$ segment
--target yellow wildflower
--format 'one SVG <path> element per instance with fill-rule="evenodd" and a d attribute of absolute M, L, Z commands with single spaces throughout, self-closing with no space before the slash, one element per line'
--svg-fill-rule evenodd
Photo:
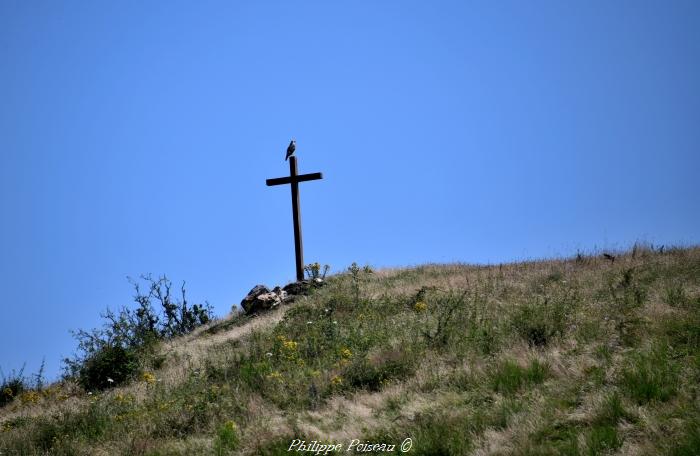
<path fill-rule="evenodd" d="M 278 371 L 274 371 L 267 375 L 268 380 L 269 379 L 277 380 L 281 382 L 283 381 L 283 377 L 281 373 Z"/>
<path fill-rule="evenodd" d="M 422 312 L 426 310 L 427 310 L 427 304 L 423 301 L 417 301 L 414 306 L 414 310 L 418 312 Z"/>
<path fill-rule="evenodd" d="M 224 425 L 225 428 L 232 431 L 236 431 L 238 428 L 235 422 L 231 420 L 228 420 Z"/>
<path fill-rule="evenodd" d="M 331 384 L 334 386 L 338 386 L 342 384 L 342 377 L 337 375 L 336 375 L 331 378 Z"/>
<path fill-rule="evenodd" d="M 346 347 L 342 349 L 341 350 L 341 354 L 342 358 L 347 359 L 352 357 L 352 353 L 350 349 Z"/>
<path fill-rule="evenodd" d="M 28 391 L 21 394 L 20 398 L 23 404 L 32 403 L 32 404 L 37 403 L 40 397 L 39 393 L 35 391 Z"/>
<path fill-rule="evenodd" d="M 144 372 L 142 375 L 142 380 L 146 382 L 148 385 L 152 385 L 156 383 L 157 380 L 155 375 L 153 373 L 149 372 Z"/>
<path fill-rule="evenodd" d="M 282 350 L 284 355 L 286 359 L 290 360 L 294 360 L 297 356 L 297 351 L 298 343 L 295 341 L 289 339 L 285 339 L 282 343 Z"/>
<path fill-rule="evenodd" d="M 53 395 L 57 392 L 57 389 L 49 387 L 42 390 L 41 393 L 44 397 L 49 397 Z"/>

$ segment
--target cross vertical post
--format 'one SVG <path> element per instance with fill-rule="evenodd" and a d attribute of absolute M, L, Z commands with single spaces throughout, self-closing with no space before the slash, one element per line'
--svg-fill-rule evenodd
<path fill-rule="evenodd" d="M 295 180 L 298 174 L 296 158 L 294 155 L 289 158 L 290 172 L 290 177 L 292 178 L 291 187 L 292 207 L 293 217 L 294 237 L 296 269 L 296 275 L 297 281 L 301 281 L 304 279 L 303 268 L 303 245 L 301 229 L 301 218 L 299 200 L 299 190 L 298 181 Z"/>
<path fill-rule="evenodd" d="M 294 233 L 296 278 L 298 282 L 304 280 L 303 259 L 303 247 L 301 225 L 301 220 L 299 194 L 299 182 L 322 179 L 322 173 L 315 173 L 299 175 L 297 167 L 297 160 L 295 156 L 289 157 L 290 167 L 290 176 L 281 178 L 267 179 L 265 184 L 268 186 L 287 184 L 291 185 L 292 206 Z"/>

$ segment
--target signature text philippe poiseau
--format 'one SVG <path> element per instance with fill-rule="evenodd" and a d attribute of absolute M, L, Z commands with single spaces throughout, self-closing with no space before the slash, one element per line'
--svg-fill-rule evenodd
<path fill-rule="evenodd" d="M 377 452 L 380 453 L 409 452 L 412 446 L 412 438 L 406 438 L 398 447 L 394 444 L 379 442 L 362 441 L 358 439 L 353 439 L 345 444 L 337 442 L 324 442 L 313 440 L 309 442 L 299 439 L 293 439 L 287 451 L 290 452 L 302 452 L 317 455 L 326 455 L 330 453 L 344 452 L 369 453 Z"/>

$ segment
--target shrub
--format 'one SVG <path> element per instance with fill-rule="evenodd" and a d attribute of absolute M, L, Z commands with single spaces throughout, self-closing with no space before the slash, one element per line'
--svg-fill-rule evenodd
<path fill-rule="evenodd" d="M 8 377 L 7 377 L 0 371 L 2 375 L 2 381 L 0 384 L 0 408 L 8 404 L 18 397 L 27 389 L 26 380 L 23 375 L 24 367 L 18 372 L 12 371 Z"/>
<path fill-rule="evenodd" d="M 134 349 L 127 348 L 117 345 L 105 345 L 91 356 L 85 359 L 79 369 L 78 382 L 85 390 L 102 390 L 115 385 L 119 385 L 133 378 L 139 369 L 139 362 L 138 357 Z"/>
<path fill-rule="evenodd" d="M 44 378 L 45 360 L 43 360 L 37 373 L 31 375 L 33 381 L 24 376 L 24 366 L 17 372 L 13 370 L 7 378 L 0 368 L 0 377 L 2 377 L 0 384 L 0 408 L 8 404 L 18 397 L 20 397 L 23 403 L 29 402 L 36 403 L 44 386 Z"/>
<path fill-rule="evenodd" d="M 459 310 L 466 306 L 466 299 L 467 291 L 461 293 L 447 292 L 437 297 L 434 305 L 437 321 L 434 328 L 423 332 L 426 339 L 433 345 L 438 347 L 447 345 L 451 337 L 456 336 L 462 336 L 459 331 L 454 331 L 454 327 L 456 323 L 456 318 L 459 314 Z M 417 299 L 423 300 L 423 288 L 419 293 Z"/>
<path fill-rule="evenodd" d="M 330 269 L 330 265 L 324 265 L 322 274 L 321 272 L 321 265 L 317 262 L 313 263 L 304 266 L 304 270 L 307 274 L 307 278 L 312 280 L 319 279 L 324 280 L 329 269 Z"/>
<path fill-rule="evenodd" d="M 613 278 L 608 284 L 611 296 L 618 309 L 625 313 L 642 305 L 646 299 L 647 295 L 647 290 L 644 281 L 640 279 L 640 272 L 633 268 L 628 268 L 623 271 L 622 275 L 619 279 Z"/>
<path fill-rule="evenodd" d="M 544 297 L 541 302 L 531 303 L 520 306 L 515 312 L 512 321 L 513 328 L 517 334 L 532 346 L 546 346 L 555 337 L 563 334 L 566 323 L 566 317 L 564 303 L 555 301 L 548 297 Z"/>
<path fill-rule="evenodd" d="M 356 306 L 360 300 L 360 292 L 361 284 L 368 279 L 368 275 L 373 274 L 372 268 L 368 265 L 363 266 L 365 267 L 360 268 L 354 261 L 348 268 L 348 272 L 350 273 L 352 288 L 354 299 Z"/>
<path fill-rule="evenodd" d="M 89 390 L 100 390 L 119 385 L 133 378 L 147 358 L 152 355 L 153 344 L 159 340 L 187 334 L 200 325 L 207 323 L 211 317 L 211 307 L 207 304 L 189 306 L 186 297 L 184 281 L 181 287 L 181 300 L 174 299 L 171 293 L 172 283 L 164 276 L 156 280 L 147 275 L 141 277 L 148 283 L 148 293 L 142 293 L 139 283 L 131 281 L 137 291 L 134 300 L 138 307 L 134 310 L 124 307 L 118 313 L 108 309 L 102 316 L 105 320 L 102 328 L 89 331 L 79 330 L 72 333 L 78 341 L 78 353 L 72 358 L 63 359 L 67 376 L 77 377 L 79 384 Z M 159 303 L 162 311 L 154 311 L 153 302 Z"/>
<path fill-rule="evenodd" d="M 185 281 L 181 284 L 180 291 L 181 297 L 177 300 L 171 293 L 172 283 L 165 275 L 156 280 L 149 275 L 145 275 L 140 277 L 147 283 L 149 290 L 147 294 L 141 293 L 139 283 L 132 281 L 136 291 L 134 299 L 140 307 L 136 310 L 135 328 L 149 335 L 153 334 L 161 338 L 170 338 L 187 334 L 198 326 L 208 323 L 212 318 L 211 307 L 208 303 L 189 306 L 186 297 Z M 152 302 L 156 301 L 162 309 L 162 315 L 153 310 Z"/>

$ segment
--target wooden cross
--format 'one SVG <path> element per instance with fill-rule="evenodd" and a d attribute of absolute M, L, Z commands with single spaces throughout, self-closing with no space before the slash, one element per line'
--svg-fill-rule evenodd
<path fill-rule="evenodd" d="M 289 157 L 290 171 L 290 176 L 286 177 L 270 179 L 266 179 L 266 185 L 271 186 L 287 184 L 291 184 L 292 206 L 294 230 L 296 269 L 296 276 L 298 282 L 304 280 L 303 259 L 303 252 L 301 226 L 301 220 L 299 200 L 299 182 L 322 179 L 322 173 L 315 173 L 298 175 L 297 170 L 297 162 L 295 156 Z"/>

